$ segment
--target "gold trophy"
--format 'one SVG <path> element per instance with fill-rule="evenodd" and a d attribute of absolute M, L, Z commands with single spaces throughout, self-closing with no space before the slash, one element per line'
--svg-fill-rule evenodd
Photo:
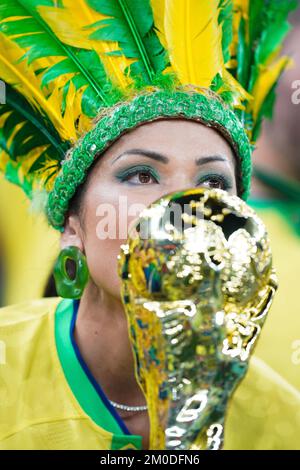
<path fill-rule="evenodd" d="M 221 190 L 194 189 L 171 194 L 162 198 L 143 211 L 129 233 L 127 244 L 122 246 L 119 264 L 119 272 L 122 282 L 122 297 L 128 319 L 129 331 L 134 353 L 136 376 L 147 401 L 150 423 L 150 449 L 184 450 L 221 449 L 224 441 L 224 425 L 228 403 L 235 389 L 246 373 L 250 356 L 268 312 L 277 286 L 276 276 L 272 267 L 272 257 L 266 229 L 253 210 L 240 199 Z"/>

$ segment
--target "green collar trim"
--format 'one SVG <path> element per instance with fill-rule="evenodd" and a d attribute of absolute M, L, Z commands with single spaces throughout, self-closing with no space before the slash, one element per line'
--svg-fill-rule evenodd
<path fill-rule="evenodd" d="M 236 154 L 239 158 L 239 166 L 243 191 L 242 198 L 246 200 L 249 194 L 251 174 L 251 155 L 252 149 L 242 124 L 232 110 L 223 102 L 208 92 L 197 92 L 189 90 L 173 91 L 160 90 L 137 95 L 132 99 L 110 108 L 95 125 L 75 146 L 62 162 L 62 167 L 55 181 L 54 186 L 48 197 L 46 211 L 50 224 L 58 230 L 63 231 L 64 220 L 69 204 L 79 185 L 83 183 L 91 165 L 108 146 L 123 134 L 141 124 L 163 118 L 176 118 L 180 117 L 201 122 L 218 130 L 232 145 Z"/>
<path fill-rule="evenodd" d="M 70 299 L 64 299 L 58 305 L 55 314 L 55 338 L 58 355 L 67 381 L 75 397 L 83 410 L 92 420 L 98 426 L 113 434 L 112 443 L 112 448 L 114 449 L 134 446 L 137 450 L 142 448 L 142 437 L 137 435 L 132 435 L 121 418 L 112 406 L 99 385 L 95 380 L 84 361 L 73 338 L 73 332 L 76 320 L 79 301 L 74 301 Z"/>

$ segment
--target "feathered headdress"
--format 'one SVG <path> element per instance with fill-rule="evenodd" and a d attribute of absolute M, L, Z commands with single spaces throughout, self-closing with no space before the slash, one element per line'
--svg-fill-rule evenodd
<path fill-rule="evenodd" d="M 47 213 L 50 223 L 56 228 L 61 229 L 69 203 L 77 188 L 84 180 L 89 167 L 97 156 L 113 141 L 123 133 L 141 123 L 167 116 L 172 117 L 182 116 L 200 121 L 217 128 L 231 143 L 240 162 L 242 194 L 245 199 L 249 191 L 251 167 L 251 144 L 257 139 L 263 116 L 271 116 L 275 86 L 289 59 L 280 55 L 280 46 L 289 29 L 287 18 L 289 12 L 297 6 L 297 0 L 48 0 L 0 0 L 0 77 L 5 83 L 5 95 L 0 106 L 0 167 L 8 179 L 22 187 L 31 198 L 36 191 L 43 190 L 47 195 Z"/>

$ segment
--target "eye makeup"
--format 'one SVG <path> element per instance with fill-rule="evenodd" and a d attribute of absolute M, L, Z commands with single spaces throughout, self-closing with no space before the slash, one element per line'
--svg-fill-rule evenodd
<path fill-rule="evenodd" d="M 134 166 L 120 170 L 115 175 L 118 181 L 123 182 L 121 183 L 126 182 L 130 184 L 140 184 L 138 183 L 130 183 L 130 178 L 136 176 L 140 173 L 144 173 L 149 175 L 154 179 L 156 183 L 160 183 L 160 176 L 156 170 L 152 167 L 148 165 L 134 165 Z"/>
<path fill-rule="evenodd" d="M 218 173 L 207 173 L 198 178 L 197 181 L 197 186 L 203 185 L 205 182 L 209 183 L 209 181 L 214 181 L 214 182 L 210 188 L 218 188 L 227 191 L 233 188 L 232 182 L 230 178 L 222 174 Z M 219 183 L 219 187 L 215 185 Z"/>
<path fill-rule="evenodd" d="M 130 185 L 160 184 L 161 180 L 161 177 L 157 170 L 151 166 L 146 164 L 136 164 L 129 167 L 124 168 L 117 171 L 114 176 L 121 183 L 126 183 Z M 222 172 L 206 172 L 197 177 L 195 182 L 195 186 L 202 186 L 210 188 L 219 188 L 227 191 L 233 189 L 233 183 L 230 177 L 225 174 L 222 174 Z M 133 181 L 137 176 L 142 177 L 137 181 Z M 146 179 L 150 177 L 152 181 Z M 191 188 L 193 185 L 191 183 Z"/>

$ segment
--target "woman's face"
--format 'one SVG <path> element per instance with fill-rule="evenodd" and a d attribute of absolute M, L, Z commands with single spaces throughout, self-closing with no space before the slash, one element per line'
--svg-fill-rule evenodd
<path fill-rule="evenodd" d="M 222 136 L 215 130 L 199 123 L 179 119 L 177 120 L 161 120 L 143 125 L 124 135 L 110 147 L 99 159 L 90 173 L 82 197 L 80 214 L 68 215 L 61 243 L 62 247 L 73 245 L 77 246 L 85 253 L 93 287 L 101 289 L 116 299 L 120 298 L 120 285 L 117 272 L 117 257 L 120 251 L 120 245 L 126 241 L 128 226 L 138 215 L 143 208 L 164 195 L 174 191 L 198 187 L 221 188 L 232 194 L 237 194 L 235 171 L 235 158 L 230 146 Z"/>

